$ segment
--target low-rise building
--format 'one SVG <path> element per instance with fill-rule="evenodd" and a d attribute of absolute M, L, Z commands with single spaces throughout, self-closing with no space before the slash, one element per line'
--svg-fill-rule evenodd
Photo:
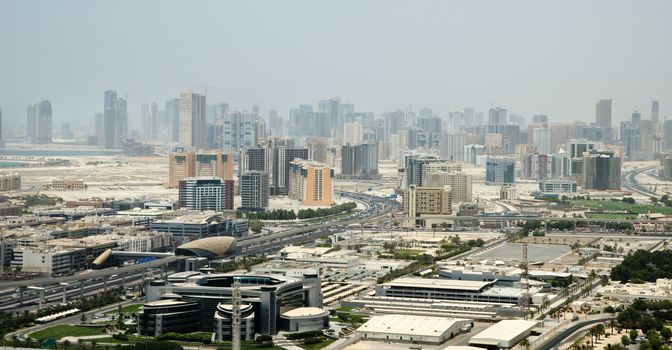
<path fill-rule="evenodd" d="M 170 232 L 175 243 L 179 245 L 197 239 L 214 236 L 229 236 L 239 238 L 247 237 L 248 231 L 248 219 L 243 219 L 227 218 L 216 212 L 197 212 L 180 210 L 173 213 L 166 213 L 163 219 L 154 221 L 150 225 L 151 229 L 161 232 Z"/>
<path fill-rule="evenodd" d="M 475 335 L 469 340 L 469 345 L 473 345 L 490 348 L 499 348 L 508 349 L 512 348 L 521 341 L 530 335 L 533 328 L 537 326 L 537 321 L 515 320 L 503 320 Z"/>
<path fill-rule="evenodd" d="M 15 268 L 21 268 L 22 271 L 39 273 L 51 276 L 59 276 L 71 274 L 79 270 L 83 270 L 86 264 L 86 253 L 84 248 L 36 247 L 20 246 L 13 249 L 11 265 Z"/>
<path fill-rule="evenodd" d="M 473 325 L 473 320 L 426 316 L 419 316 L 402 314 L 391 314 L 387 315 L 377 315 L 372 317 L 365 323 L 356 330 L 364 340 L 371 339 L 389 341 L 413 342 L 433 344 L 441 344 L 461 333 L 462 330 Z"/>
<path fill-rule="evenodd" d="M 543 193 L 573 193 L 577 191 L 577 184 L 574 179 L 568 178 L 570 179 L 545 179 L 539 182 L 539 188 Z"/>
<path fill-rule="evenodd" d="M 51 189 L 59 191 L 66 191 L 85 190 L 87 187 L 83 180 L 75 180 L 57 179 L 53 179 L 52 182 Z"/>

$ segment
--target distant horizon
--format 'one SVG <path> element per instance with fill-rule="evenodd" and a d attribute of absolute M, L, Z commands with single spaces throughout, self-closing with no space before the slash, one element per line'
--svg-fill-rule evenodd
<path fill-rule="evenodd" d="M 469 107 L 484 113 L 492 106 L 501 107 L 528 120 L 535 114 L 547 114 L 552 122 L 579 121 L 594 122 L 596 101 L 605 97 L 613 100 L 612 124 L 627 120 L 635 109 L 647 120 L 651 116 L 651 100 L 660 100 L 660 121 L 672 115 L 672 50 L 666 25 L 672 6 L 670 1 L 572 1 L 540 4 L 529 0 L 507 2 L 479 1 L 458 4 L 434 1 L 408 3 L 400 1 L 343 1 L 335 5 L 308 1 L 258 2 L 203 1 L 187 5 L 178 1 L 119 1 L 112 3 L 66 0 L 57 2 L 0 0 L 0 47 L 3 51 L 0 67 L 0 104 L 6 125 L 25 123 L 25 107 L 46 97 L 53 103 L 54 127 L 64 122 L 93 125 L 95 113 L 102 112 L 104 90 L 116 90 L 121 98 L 129 94 L 128 112 L 132 127 L 138 124 L 141 104 L 157 102 L 162 110 L 165 101 L 190 88 L 203 95 L 203 86 L 208 86 L 207 103 L 229 102 L 232 110 L 249 110 L 257 103 L 264 118 L 271 109 L 286 118 L 292 108 L 335 96 L 355 105 L 355 111 L 379 114 L 388 111 L 430 108 L 440 116 Z"/>

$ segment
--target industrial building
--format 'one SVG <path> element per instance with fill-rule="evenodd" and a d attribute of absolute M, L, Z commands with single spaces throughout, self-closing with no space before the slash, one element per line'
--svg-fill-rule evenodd
<path fill-rule="evenodd" d="M 537 326 L 537 321 L 517 320 L 503 320 L 475 335 L 470 339 L 469 344 L 480 347 L 499 349 L 508 349 L 512 348 L 521 341 L 530 335 L 533 328 Z"/>
<path fill-rule="evenodd" d="M 464 319 L 424 316 L 418 316 L 402 314 L 389 314 L 387 315 L 377 315 L 372 317 L 365 323 L 357 329 L 357 333 L 365 340 L 371 339 L 389 341 L 395 341 L 434 344 L 441 344 L 459 334 L 465 329 L 470 328 L 474 320 Z"/>

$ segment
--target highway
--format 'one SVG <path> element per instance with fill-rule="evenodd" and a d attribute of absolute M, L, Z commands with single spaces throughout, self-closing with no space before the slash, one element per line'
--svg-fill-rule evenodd
<path fill-rule="evenodd" d="M 654 169 L 656 167 L 650 166 L 635 169 L 622 173 L 622 186 L 638 194 L 648 197 L 655 197 L 656 195 L 653 191 L 639 184 L 637 180 L 636 181 L 636 176 L 644 172 L 649 171 Z"/>

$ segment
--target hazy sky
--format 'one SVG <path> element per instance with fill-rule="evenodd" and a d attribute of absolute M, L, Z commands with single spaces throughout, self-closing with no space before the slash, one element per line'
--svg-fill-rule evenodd
<path fill-rule="evenodd" d="M 672 1 L 422 1 L 157 1 L 56 1 L 0 0 L 0 103 L 6 119 L 24 119 L 26 104 L 45 98 L 52 100 L 55 123 L 67 120 L 92 121 L 95 113 L 102 110 L 104 89 L 115 89 L 122 95 L 129 93 L 129 111 L 132 118 L 139 118 L 141 104 L 179 96 L 180 91 L 210 84 L 208 103 L 227 101 L 233 109 L 251 109 L 251 104 L 259 104 L 263 112 L 276 108 L 285 117 L 290 107 L 337 95 L 361 112 L 429 107 L 442 114 L 470 106 L 482 111 L 494 104 L 528 117 L 535 113 L 547 113 L 553 121 L 594 120 L 595 101 L 605 97 L 613 97 L 614 123 L 629 117 L 633 109 L 641 109 L 644 118 L 650 118 L 650 98 L 661 100 L 661 117 L 672 114 Z"/>

